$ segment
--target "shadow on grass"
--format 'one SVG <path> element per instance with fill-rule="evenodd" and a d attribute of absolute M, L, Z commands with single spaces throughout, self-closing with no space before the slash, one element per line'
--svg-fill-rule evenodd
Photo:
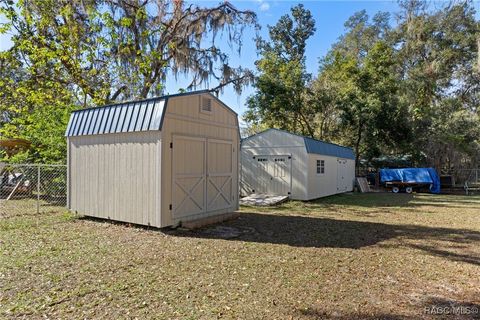
<path fill-rule="evenodd" d="M 381 223 L 320 218 L 253 213 L 241 213 L 237 219 L 195 230 L 162 228 L 164 229 L 86 216 L 79 217 L 76 219 L 126 226 L 163 233 L 171 236 L 248 242 L 289 245 L 295 247 L 330 248 L 341 248 L 358 249 L 378 244 L 385 248 L 407 247 L 425 252 L 431 255 L 442 257 L 455 262 L 462 262 L 480 266 L 480 256 L 476 255 L 462 254 L 431 245 L 409 244 L 379 244 L 389 239 L 400 238 L 407 240 L 420 240 L 441 241 L 455 243 L 448 248 L 459 250 L 480 245 L 480 232 L 471 230 L 429 227 L 410 225 L 393 225 Z"/>
<path fill-rule="evenodd" d="M 343 314 L 339 313 L 331 314 L 325 312 L 314 308 L 309 308 L 302 310 L 297 310 L 294 315 L 302 318 L 313 319 L 349 320 L 357 319 L 362 320 L 378 320 L 417 319 L 425 317 L 432 317 L 442 319 L 450 318 L 461 319 L 480 319 L 480 304 L 437 297 L 427 297 L 417 306 L 418 311 L 416 316 L 398 315 L 372 312 L 371 314 L 361 313 L 357 313 Z"/>
<path fill-rule="evenodd" d="M 466 229 L 456 229 L 407 225 L 393 225 L 381 223 L 320 218 L 254 213 L 244 213 L 236 219 L 194 230 L 165 228 L 161 229 L 153 227 L 84 216 L 77 219 L 122 225 L 159 232 L 170 236 L 209 239 L 287 245 L 295 247 L 326 248 L 339 248 L 358 249 L 378 244 L 385 248 L 407 247 L 425 252 L 431 255 L 438 256 L 457 262 L 462 262 L 480 266 L 480 256 L 449 251 L 442 248 L 429 245 L 408 244 L 408 243 L 381 244 L 381 242 L 391 239 L 398 238 L 405 240 L 425 240 L 434 242 L 439 241 L 454 243 L 448 248 L 459 250 L 480 245 L 480 232 Z"/>
<path fill-rule="evenodd" d="M 280 244 L 298 247 L 310 247 L 321 248 L 325 247 L 357 249 L 377 244 L 388 239 L 399 238 L 406 240 L 421 240 L 444 241 L 472 245 L 480 245 L 480 232 L 462 229 L 455 229 L 409 225 L 394 225 L 371 222 L 343 220 L 324 218 L 253 213 L 241 213 L 237 219 L 201 229 L 193 230 L 170 230 L 164 231 L 172 236 L 231 240 L 261 243 Z M 423 250 L 431 254 L 441 255 L 451 260 L 480 265 L 480 257 L 455 254 L 447 251 L 443 252 L 435 252 L 433 248 L 423 248 L 419 247 L 415 249 Z"/>
<path fill-rule="evenodd" d="M 447 316 L 448 318 L 465 319 L 480 319 L 480 304 L 466 301 L 459 301 L 451 299 L 438 297 L 430 297 L 424 302 L 422 312 L 426 314 L 432 314 L 436 316 Z M 444 313 L 439 315 L 439 311 Z"/>
<path fill-rule="evenodd" d="M 308 319 L 342 320 L 352 320 L 356 319 L 361 320 L 389 320 L 412 319 L 418 319 L 414 317 L 409 317 L 401 315 L 387 314 L 382 313 L 380 314 L 364 314 L 360 313 L 344 314 L 331 314 L 315 309 L 310 308 L 303 310 L 298 310 L 294 316 Z"/>
<path fill-rule="evenodd" d="M 148 225 L 143 225 L 129 222 L 113 220 L 112 219 L 97 217 L 83 215 L 79 215 L 74 219 L 81 221 L 89 221 L 101 224 L 107 224 L 126 227 L 131 228 L 139 229 L 147 231 L 154 231 L 163 233 L 167 233 L 173 230 L 174 229 L 166 228 L 160 228 Z"/>
<path fill-rule="evenodd" d="M 448 198 L 443 195 L 419 194 L 408 194 L 404 193 L 396 194 L 385 192 L 379 193 L 353 194 L 341 194 L 304 202 L 303 203 L 308 209 L 324 208 L 330 206 L 352 206 L 372 208 L 377 207 L 405 207 L 428 206 L 432 206 L 458 208 L 466 208 L 461 205 L 478 207 L 480 210 L 480 197 L 470 196 L 454 196 L 450 195 Z M 282 205 L 277 208 L 282 208 Z"/>
<path fill-rule="evenodd" d="M 392 207 L 398 207 L 409 206 L 414 198 L 414 194 L 396 194 L 384 192 L 380 193 L 351 194 L 340 194 L 309 201 L 305 202 L 306 205 L 314 209 L 316 205 L 331 205 L 350 206 L 373 207 L 385 206 Z"/>
<path fill-rule="evenodd" d="M 434 246 L 422 245 L 409 245 L 409 247 L 420 250 L 424 251 L 432 255 L 446 258 L 450 260 L 460 262 L 464 262 L 480 266 L 480 256 L 474 256 L 466 254 L 461 254 L 442 249 L 438 248 Z"/>

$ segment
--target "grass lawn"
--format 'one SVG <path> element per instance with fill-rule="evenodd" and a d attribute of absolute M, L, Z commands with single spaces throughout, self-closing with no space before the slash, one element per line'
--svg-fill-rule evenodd
<path fill-rule="evenodd" d="M 356 194 L 331 197 L 308 203 L 292 202 L 273 208 L 242 208 L 238 219 L 196 231 L 149 229 L 82 218 L 60 211 L 34 215 L 4 214 L 0 219 L 0 318 L 147 318 L 210 319 L 214 318 L 267 319 L 386 319 L 451 318 L 453 315 L 432 315 L 427 312 L 463 310 L 458 319 L 480 318 L 480 196 L 468 196 L 385 194 Z"/>

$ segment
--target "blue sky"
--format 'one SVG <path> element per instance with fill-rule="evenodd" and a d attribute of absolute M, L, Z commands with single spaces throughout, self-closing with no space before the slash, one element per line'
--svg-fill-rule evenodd
<path fill-rule="evenodd" d="M 332 45 L 345 30 L 343 24 L 352 14 L 364 8 L 371 17 L 380 10 L 394 13 L 398 11 L 397 1 L 302 1 L 305 7 L 311 11 L 316 22 L 316 33 L 308 40 L 306 52 L 306 65 L 309 72 L 316 74 L 318 67 L 318 59 L 326 54 Z M 246 0 L 242 1 L 231 1 L 238 8 L 244 10 L 248 9 L 257 12 L 258 20 L 262 27 L 260 33 L 266 39 L 268 32 L 267 25 L 273 25 L 283 15 L 289 12 L 290 8 L 300 2 L 292 1 Z M 255 35 L 253 28 L 244 32 L 244 43 L 240 57 L 232 51 L 230 61 L 233 66 L 239 66 L 254 69 L 254 62 L 258 59 L 253 39 Z M 246 110 L 245 103 L 247 97 L 253 92 L 253 88 L 249 87 L 239 97 L 230 87 L 219 97 L 240 115 Z M 167 82 L 166 93 L 176 93 L 179 89 L 187 86 L 189 82 L 188 77 L 180 77 Z M 11 46 L 9 35 L 0 36 L 0 50 L 5 50 Z M 203 6 L 215 6 L 219 1 L 188 1 Z M 228 50 L 227 46 L 222 44 L 223 40 L 219 38 L 222 47 Z M 479 2 L 475 2 L 478 11 Z M 0 22 L 5 20 L 0 16 Z"/>
<path fill-rule="evenodd" d="M 398 6 L 396 1 L 301 1 L 307 9 L 311 11 L 316 23 L 316 33 L 308 41 L 306 51 L 306 64 L 308 72 L 316 74 L 319 66 L 319 58 L 325 55 L 334 43 L 344 32 L 344 22 L 355 12 L 365 9 L 369 15 L 373 16 L 378 11 L 398 12 Z M 231 1 L 237 8 L 244 10 L 249 9 L 257 13 L 259 23 L 262 27 L 260 33 L 263 38 L 268 38 L 268 30 L 267 25 L 274 25 L 282 15 L 289 13 L 291 7 L 299 3 L 299 1 L 290 1 L 247 0 L 243 1 Z M 240 56 L 232 52 L 230 60 L 232 65 L 255 69 L 254 61 L 258 59 L 253 39 L 255 35 L 254 30 L 246 30 L 244 34 L 244 44 Z M 246 88 L 239 97 L 229 86 L 220 97 L 226 103 L 241 116 L 246 110 L 245 102 L 247 97 L 255 90 L 251 87 Z M 176 82 L 167 82 L 167 92 L 172 93 L 177 92 L 179 87 L 184 87 L 188 85 L 188 79 L 179 78 Z M 194 1 L 194 3 L 204 6 L 214 6 L 219 1 Z"/>
<path fill-rule="evenodd" d="M 316 23 L 316 33 L 308 41 L 306 51 L 306 64 L 308 72 L 316 74 L 319 66 L 318 60 L 328 52 L 332 45 L 344 32 L 344 22 L 353 14 L 358 11 L 365 9 L 369 15 L 373 16 L 376 12 L 381 11 L 395 12 L 398 11 L 398 6 L 396 1 L 301 1 L 307 9 L 311 11 Z M 300 2 L 296 1 L 279 1 L 253 0 L 251 1 L 233 1 L 232 3 L 239 9 L 249 9 L 255 11 L 258 16 L 258 20 L 262 27 L 260 32 L 263 38 L 268 38 L 268 30 L 267 25 L 274 25 L 282 15 L 289 13 L 291 7 Z M 253 39 L 255 34 L 253 30 L 246 30 L 245 34 L 244 43 L 240 58 L 233 53 L 231 57 L 231 61 L 232 65 L 239 65 L 253 69 L 255 68 L 254 62 L 258 59 Z M 246 110 L 245 102 L 247 97 L 253 93 L 253 88 L 249 87 L 239 96 L 231 88 L 227 88 L 221 96 L 221 99 L 234 109 L 241 116 Z M 167 91 L 171 92 L 175 91 L 175 86 L 184 81 L 180 80 L 178 83 L 167 83 Z M 208 6 L 218 4 L 216 1 L 195 1 L 200 5 Z"/>

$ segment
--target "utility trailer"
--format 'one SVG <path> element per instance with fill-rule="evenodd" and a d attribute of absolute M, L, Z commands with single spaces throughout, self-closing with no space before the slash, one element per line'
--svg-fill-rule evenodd
<path fill-rule="evenodd" d="M 416 191 L 421 189 L 430 188 L 432 184 L 428 183 L 404 182 L 400 181 L 399 181 L 390 181 L 385 183 L 385 187 L 390 190 L 394 193 L 398 193 L 402 191 L 404 191 L 407 193 L 412 193 L 415 189 Z"/>
<path fill-rule="evenodd" d="M 411 193 L 415 190 L 420 191 L 425 189 L 432 193 L 440 193 L 440 179 L 435 169 L 431 168 L 402 168 L 398 169 L 380 169 L 380 182 L 388 189 L 389 189 L 394 193 L 398 193 L 403 190 L 407 193 Z"/>

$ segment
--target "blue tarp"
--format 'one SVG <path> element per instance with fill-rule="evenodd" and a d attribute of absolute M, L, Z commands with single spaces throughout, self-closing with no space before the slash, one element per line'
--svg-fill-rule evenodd
<path fill-rule="evenodd" d="M 427 168 L 427 169 L 431 176 L 433 181 L 433 183 L 430 187 L 430 192 L 432 193 L 436 193 L 436 194 L 440 193 L 440 179 L 437 172 L 434 168 Z"/>
<path fill-rule="evenodd" d="M 430 184 L 430 193 L 440 193 L 440 180 L 438 174 L 434 168 L 403 168 L 399 169 L 380 169 L 380 180 L 382 183 L 389 182 L 398 182 L 411 183 L 426 184 Z"/>

